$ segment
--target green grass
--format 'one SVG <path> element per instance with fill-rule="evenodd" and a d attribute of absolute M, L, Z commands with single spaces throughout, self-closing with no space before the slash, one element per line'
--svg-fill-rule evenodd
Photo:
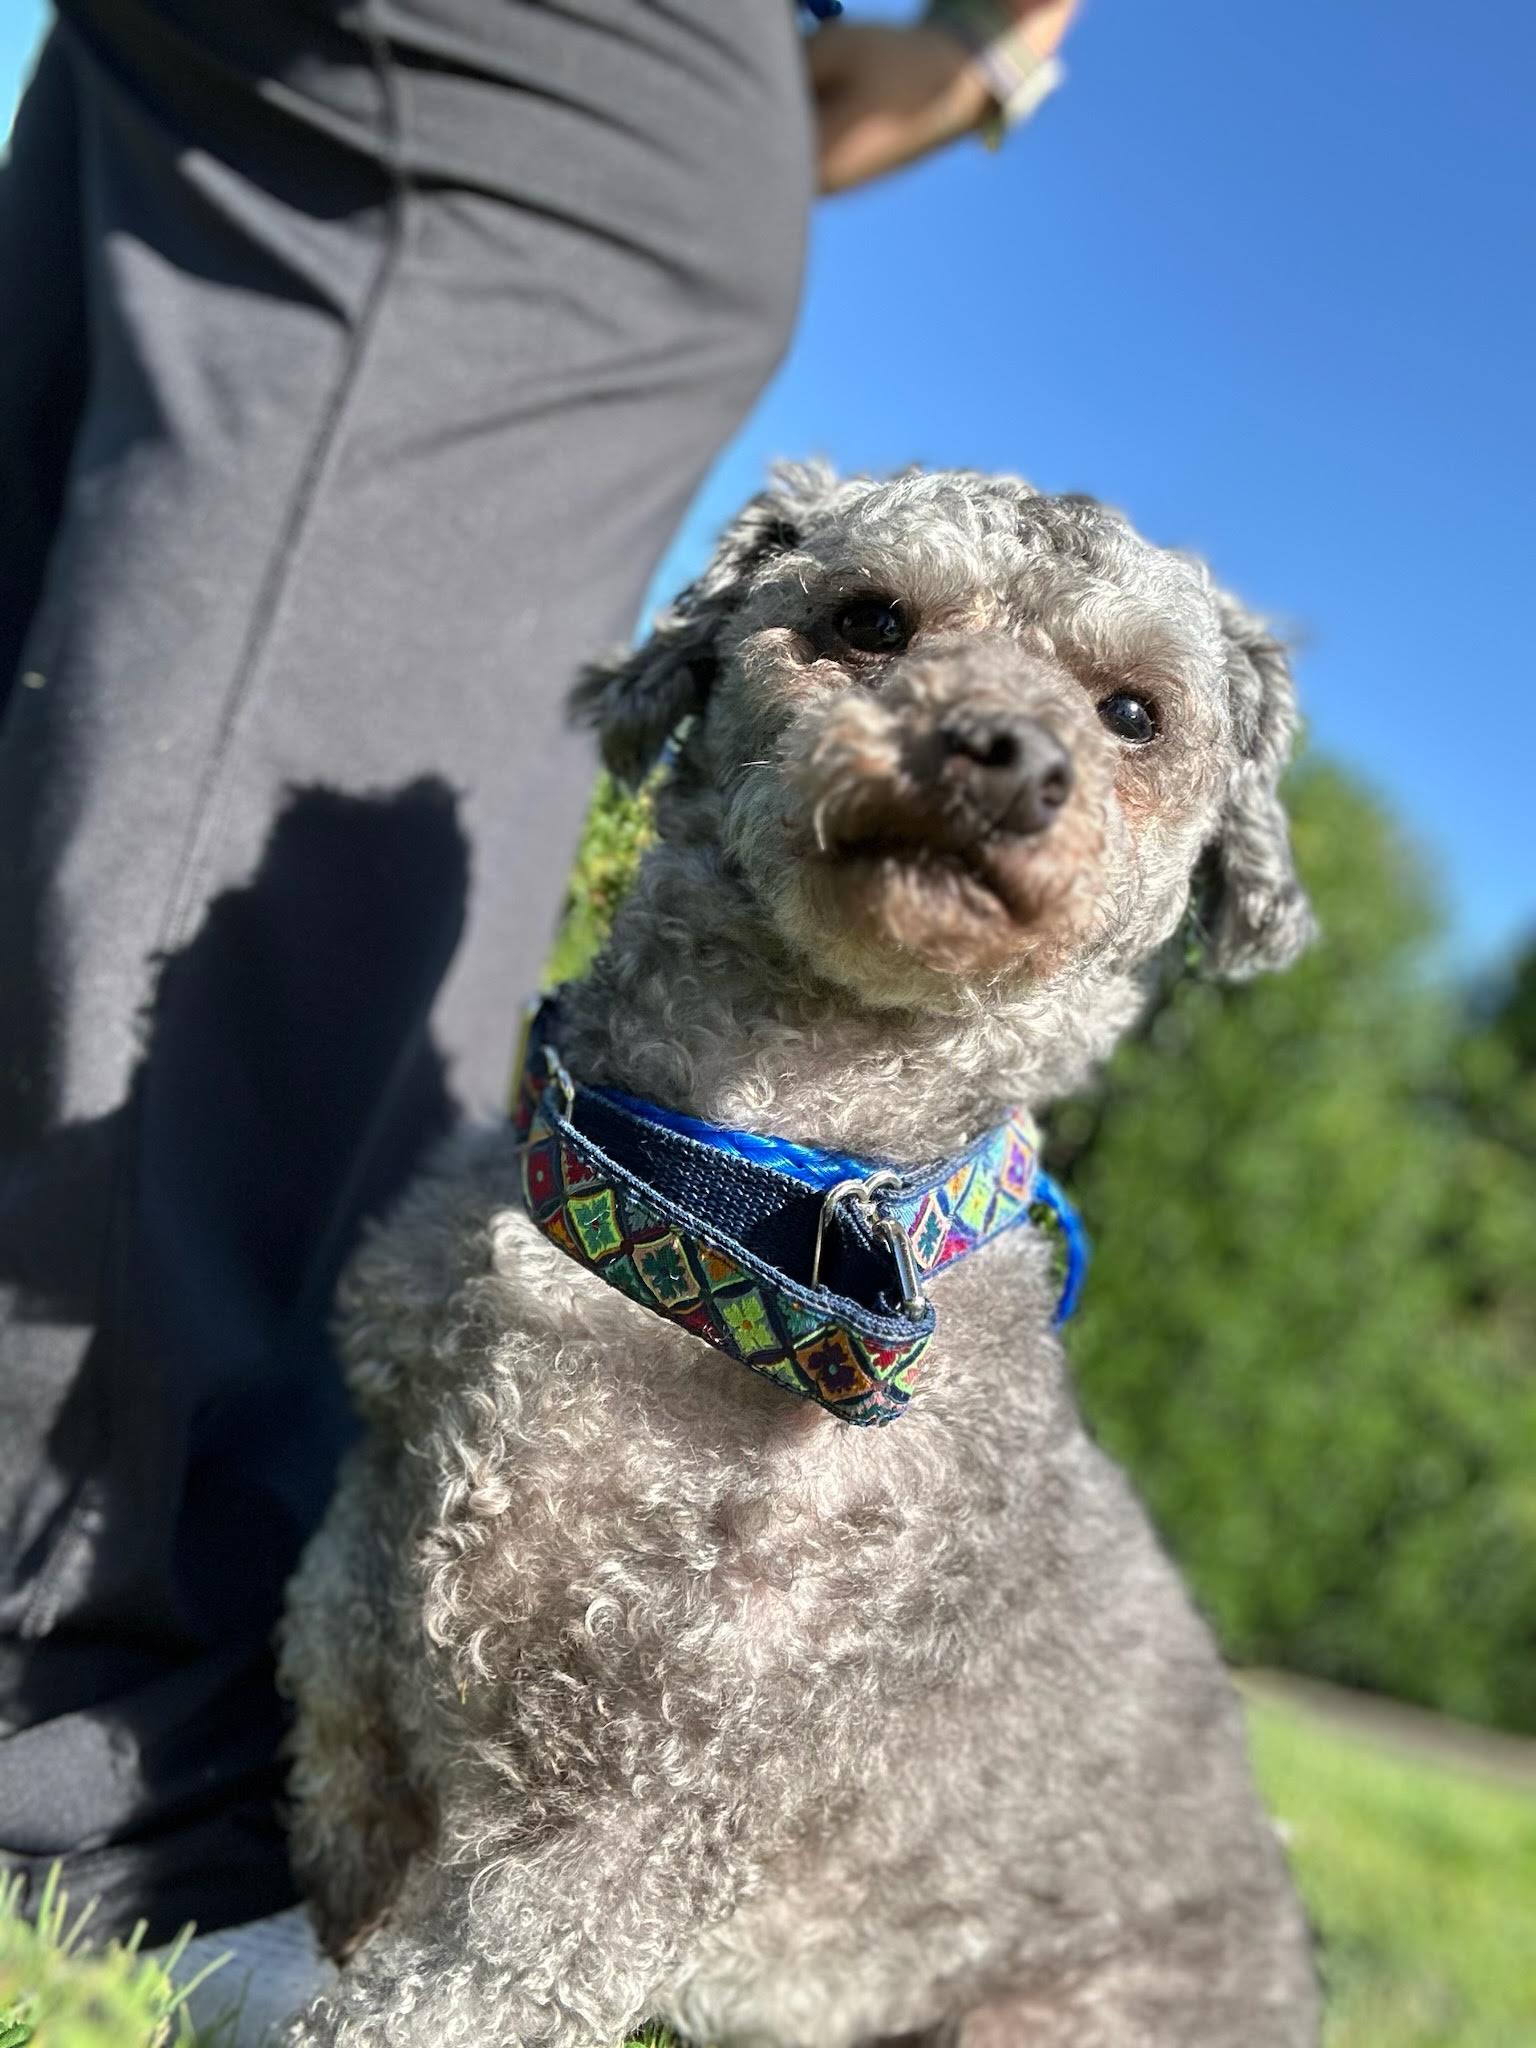
<path fill-rule="evenodd" d="M 1536 1792 L 1394 1752 L 1288 1705 L 1260 1699 L 1248 1707 L 1255 1762 L 1267 1800 L 1286 1828 L 1295 1872 L 1320 1933 L 1329 2000 L 1327 2048 L 1536 2048 Z M 52 1892 L 36 1931 L 15 1917 L 13 1892 L 0 1885 L 0 2048 L 195 2048 L 165 1967 L 126 1945 L 94 1951 L 61 1893 Z M 646 2048 L 668 2048 L 666 2035 L 648 2030 Z"/>
<path fill-rule="evenodd" d="M 161 1957 L 140 1954 L 141 1926 L 129 1940 L 93 1946 L 90 1939 L 91 1906 L 76 1910 L 54 1875 L 44 1889 L 34 1921 L 24 1921 L 17 1912 L 22 1880 L 0 1881 L 0 2048 L 170 2048 L 193 2048 L 193 2034 L 184 2009 L 188 1995 L 216 1964 L 178 1987 L 171 1976 L 191 1931 L 187 1928 Z M 219 2048 L 205 2039 L 197 2048 Z"/>
<path fill-rule="evenodd" d="M 1266 1798 L 1288 1833 L 1293 1867 L 1323 1942 L 1322 1958 L 1329 1999 L 1328 2048 L 1536 2048 L 1536 1793 L 1381 1749 L 1355 1733 L 1341 1733 L 1298 1711 L 1266 1702 L 1249 1705 L 1254 1760 Z"/>

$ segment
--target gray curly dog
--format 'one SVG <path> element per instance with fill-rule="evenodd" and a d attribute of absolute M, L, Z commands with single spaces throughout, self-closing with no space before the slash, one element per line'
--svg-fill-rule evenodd
<path fill-rule="evenodd" d="M 461 1136 L 357 1258 L 344 1287 L 344 1355 L 367 1432 L 292 1586 L 282 1652 L 296 1701 L 294 1851 L 325 1942 L 346 1967 L 290 2032 L 294 2043 L 595 2048 L 653 2018 L 699 2042 L 805 2048 L 933 2039 L 991 2048 L 1304 2048 L 1319 2028 L 1309 1937 L 1246 1764 L 1239 1710 L 1215 1649 L 1122 1475 L 1085 1434 L 1051 1322 L 1056 1290 L 1045 1233 L 1016 1228 L 933 1284 L 938 1327 L 908 1412 L 887 1429 L 849 1428 L 622 1295 L 541 1237 L 523 1208 L 511 1128 Z M 1237 977 L 1290 962 L 1312 933 L 1276 788 L 1293 739 L 1294 699 L 1282 647 L 1191 559 L 1152 546 L 1098 503 L 964 472 L 842 481 L 816 466 L 782 471 L 641 648 L 587 672 L 574 696 L 618 774 L 639 778 L 686 718 L 653 844 L 599 963 L 562 1001 L 559 1048 L 571 1073 L 717 1122 L 907 1164 L 949 1156 L 1006 1115 L 1078 1088 L 1139 1012 L 1159 949 L 1184 928 L 1193 891 L 1211 969 Z"/>

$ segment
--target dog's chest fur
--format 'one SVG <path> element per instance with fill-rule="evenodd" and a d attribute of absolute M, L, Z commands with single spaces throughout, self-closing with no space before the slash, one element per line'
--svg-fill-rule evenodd
<path fill-rule="evenodd" d="M 394 1231 L 382 1236 L 350 1282 L 352 1382 L 379 1430 L 413 1446 L 401 1471 L 427 1535 L 417 1557 L 426 1626 L 442 1655 L 479 1673 L 511 1659 L 526 1706 L 527 1638 L 547 1638 L 554 1618 L 593 1685 L 618 1684 L 643 1638 L 714 1691 L 749 1685 L 756 1712 L 789 1658 L 823 1683 L 843 1655 L 872 1652 L 932 1683 L 956 1656 L 956 1635 L 1017 1597 L 1017 1581 L 1059 1517 L 1052 1463 L 1076 1430 L 1056 1345 L 1046 1332 L 1051 1291 L 1046 1245 L 1025 1231 L 939 1281 L 940 1332 L 925 1363 L 921 1400 L 888 1429 L 852 1429 L 663 1323 L 557 1254 L 510 1201 L 514 1168 L 508 1139 L 483 1140 L 471 1166 L 423 1189 L 403 1242 L 415 1248 L 418 1271 L 404 1276 L 390 1265 Z M 437 1201 L 445 1266 L 422 1271 L 423 1211 Z M 399 1311 L 405 1295 L 420 1305 L 406 1326 Z"/>
<path fill-rule="evenodd" d="M 468 1145 L 359 1260 L 348 1286 L 350 1375 L 373 1424 L 377 1497 L 367 1512 L 394 1525 L 395 1722 L 413 1749 L 408 1775 L 441 1796 L 441 1845 L 479 1859 L 663 1773 L 708 1862 L 711 1831 L 728 1836 L 743 1806 L 778 1811 L 768 1878 L 681 1960 L 668 2008 L 695 2038 L 748 2038 L 801 1996 L 830 2041 L 898 2018 L 933 1996 L 936 1895 L 945 1900 L 943 1952 L 978 1978 L 1064 1958 L 1146 1895 L 1149 1863 L 1169 1895 L 1205 1893 L 1215 1859 L 1253 1860 L 1251 1827 L 1209 1838 L 1215 1808 L 1250 1803 L 1220 1668 L 1122 1480 L 1084 1437 L 1048 1323 L 1053 1289 L 1046 1243 L 1023 1229 L 936 1283 L 939 1330 L 910 1412 L 887 1429 L 851 1429 L 654 1318 L 554 1251 L 515 1207 L 512 1143 L 504 1134 Z M 865 1972 L 847 1926 L 873 1913 L 884 1928 Z"/>

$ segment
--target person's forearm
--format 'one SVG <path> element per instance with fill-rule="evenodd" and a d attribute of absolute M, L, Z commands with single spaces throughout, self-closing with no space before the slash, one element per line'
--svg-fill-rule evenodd
<path fill-rule="evenodd" d="M 926 16 L 911 25 L 831 23 L 807 38 L 807 60 L 816 109 L 822 190 L 841 191 L 887 173 L 971 132 L 992 142 L 1029 115 L 1061 77 L 1053 54 L 1075 10 L 1076 0 L 932 0 Z"/>
<path fill-rule="evenodd" d="M 1008 128 L 1027 118 L 1060 81 L 1062 73 L 1054 57 L 1074 9 L 1075 0 L 931 0 L 924 17 L 926 24 L 955 38 L 967 52 L 973 72 L 986 87 L 994 111 L 980 124 L 989 141 L 996 142 Z"/>

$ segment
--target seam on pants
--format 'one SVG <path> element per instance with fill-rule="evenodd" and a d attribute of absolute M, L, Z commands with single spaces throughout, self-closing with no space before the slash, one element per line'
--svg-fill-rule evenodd
<path fill-rule="evenodd" d="M 162 956 L 187 938 L 199 905 L 198 883 L 216 845 L 225 809 L 229 760 L 273 635 L 303 537 L 329 478 L 389 286 L 405 246 L 410 186 L 403 164 L 404 83 L 376 14 L 377 0 L 363 0 L 359 23 L 379 85 L 384 116 L 385 166 L 390 185 L 384 246 L 350 337 L 341 371 L 319 422 L 253 608 L 252 621 L 224 707 L 171 890 L 159 946 Z"/>
<path fill-rule="evenodd" d="M 226 770 L 271 639 L 302 538 L 329 476 L 387 292 L 407 240 L 411 183 L 404 164 L 406 86 L 378 16 L 378 0 L 361 0 L 359 26 L 379 88 L 383 120 L 384 165 L 389 184 L 384 244 L 347 345 L 345 357 L 301 470 L 255 602 L 251 623 L 229 688 L 167 900 L 156 952 L 161 959 L 185 937 L 199 906 L 197 884 L 218 841 L 226 800 Z M 18 1624 L 22 1638 L 38 1639 L 50 1633 L 76 1563 L 96 1538 L 100 1518 L 99 1467 L 84 1474 L 54 1544 L 28 1596 Z M 95 1298 L 94 1329 L 101 1331 L 110 1276 L 121 1264 L 121 1234 L 131 1195 L 129 1176 L 137 1124 L 136 1094 L 131 1090 L 119 1122 L 112 1168 L 113 1191 Z M 130 1294 L 130 1333 L 137 1323 Z"/>

